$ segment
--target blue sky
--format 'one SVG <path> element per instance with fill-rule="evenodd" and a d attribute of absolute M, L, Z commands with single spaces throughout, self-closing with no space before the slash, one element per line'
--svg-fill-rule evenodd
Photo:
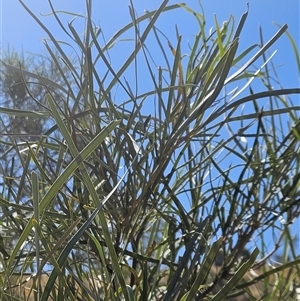
<path fill-rule="evenodd" d="M 281 25 L 288 24 L 288 30 L 299 47 L 299 23 L 300 9 L 298 0 L 281 1 L 277 0 L 250 0 L 248 17 L 242 33 L 239 49 L 243 50 L 251 45 L 259 42 L 259 26 L 262 27 L 264 42 L 268 41 L 280 28 L 273 22 Z M 0 49 L 5 51 L 8 45 L 15 50 L 41 54 L 47 53 L 42 41 L 47 35 L 28 14 L 17 0 L 0 0 Z M 94 20 L 96 24 L 100 26 L 107 42 L 116 31 L 131 21 L 128 7 L 131 2 L 123 0 L 111 0 L 109 1 L 93 1 Z M 187 47 L 199 30 L 195 19 L 183 9 L 177 9 L 163 14 L 156 24 L 166 35 L 175 47 L 177 41 L 175 27 L 175 23 L 182 37 L 182 49 L 188 51 Z M 286 35 L 284 35 L 269 49 L 269 54 L 277 50 L 274 59 L 276 69 L 280 76 L 280 81 L 284 87 L 299 87 L 299 76 L 295 61 L 294 53 Z M 207 28 L 214 27 L 214 14 L 216 14 L 220 25 L 229 19 L 230 15 L 234 16 L 235 26 L 247 8 L 246 1 L 236 0 L 206 0 L 201 2 L 207 21 Z M 45 16 L 51 11 L 47 0 L 35 1 L 23 1 L 38 16 L 44 24 L 50 28 L 56 39 L 64 41 L 68 39 L 52 16 Z M 85 1 L 67 1 L 53 0 L 52 3 L 56 10 L 85 13 Z M 160 4 L 162 0 L 132 0 L 138 16 L 142 15 L 145 10 L 155 10 Z M 115 66 L 121 65 L 127 55 L 125 46 L 123 51 L 119 52 L 114 58 Z M 186 0 L 186 4 L 197 11 L 201 12 L 198 0 Z M 84 32 L 79 18 L 74 23 L 79 32 Z M 66 25 L 74 17 L 60 14 Z M 131 39 L 135 36 L 129 32 L 124 37 Z M 172 0 L 167 5 L 175 4 L 180 2 Z"/>
<path fill-rule="evenodd" d="M 298 0 L 249 0 L 249 13 L 240 42 L 240 48 L 244 49 L 255 43 L 259 43 L 259 26 L 262 27 L 265 42 L 271 38 L 279 29 L 275 22 L 281 25 L 288 24 L 288 29 L 299 48 L 299 27 L 300 5 Z M 25 52 L 46 54 L 46 50 L 41 40 L 47 37 L 45 33 L 28 14 L 17 0 L 0 0 L 0 49 L 5 51 L 8 45 L 17 51 L 25 50 Z M 94 1 L 94 20 L 102 29 L 107 41 L 119 29 L 130 21 L 129 8 L 129 1 L 123 0 Z M 197 32 L 198 28 L 195 19 L 181 8 L 175 11 L 164 13 L 157 23 L 158 27 L 166 34 L 175 47 L 176 41 L 175 23 L 177 24 L 179 32 L 183 35 L 182 39 L 183 49 L 188 50 L 187 46 Z M 280 80 L 285 88 L 299 87 L 299 76 L 292 48 L 286 36 L 282 36 L 276 44 L 272 46 L 269 53 L 277 50 L 274 59 L 275 65 L 280 76 Z M 205 13 L 208 29 L 214 25 L 214 14 L 216 14 L 220 25 L 232 15 L 235 17 L 236 26 L 241 16 L 247 9 L 246 1 L 236 0 L 206 0 L 201 2 Z M 35 14 L 39 15 L 41 20 L 45 23 L 58 40 L 65 40 L 66 36 L 61 30 L 52 16 L 44 16 L 51 11 L 47 0 L 24 1 Z M 85 1 L 73 0 L 53 0 L 52 3 L 56 10 L 69 11 L 85 14 Z M 142 15 L 145 9 L 151 11 L 159 6 L 162 0 L 132 0 L 138 15 Z M 188 0 L 183 2 L 200 13 L 198 0 Z M 73 16 L 63 16 L 63 20 L 68 21 L 72 20 Z M 118 59 L 122 62 L 122 55 L 127 56 L 123 53 L 119 53 Z M 298 98 L 294 97 L 295 104 L 300 104 Z M 179 2 L 169 1 L 169 5 Z M 127 38 L 134 38 L 128 33 Z M 84 29 L 79 27 L 79 31 Z"/>
<path fill-rule="evenodd" d="M 289 31 L 299 46 L 299 18 L 300 14 L 299 1 L 295 0 L 282 1 L 278 0 L 249 0 L 249 14 L 243 35 L 245 38 L 241 45 L 254 43 L 258 41 L 258 28 L 261 24 L 266 39 L 270 38 L 279 28 L 272 23 L 275 22 L 282 25 L 287 23 L 289 27 Z M 18 50 L 22 48 L 26 51 L 39 52 L 44 51 L 44 47 L 40 40 L 46 37 L 45 33 L 38 27 L 34 21 L 23 8 L 17 0 L 0 0 L 0 45 L 5 50 L 8 44 Z M 94 8 L 95 14 L 94 19 L 102 27 L 107 39 L 123 25 L 130 21 L 129 11 L 128 9 L 129 1 L 121 0 L 111 0 L 109 1 L 95 1 Z M 213 25 L 213 15 L 216 14 L 220 23 L 226 20 L 232 14 L 238 22 L 240 17 L 246 10 L 246 1 L 236 0 L 206 0 L 201 1 L 209 27 Z M 174 24 L 178 24 L 179 31 L 184 34 L 184 39 L 187 41 L 194 34 L 197 27 L 195 21 L 191 18 L 182 9 L 175 12 L 167 12 L 160 22 L 165 30 L 170 33 L 170 39 L 175 37 L 175 33 Z M 85 1 L 65 1 L 55 0 L 51 2 L 57 10 L 65 10 L 84 13 L 84 5 Z M 162 0 L 137 0 L 133 1 L 138 15 L 141 15 L 145 9 L 150 10 L 157 8 Z M 286 49 L 286 41 L 284 38 L 275 45 L 279 48 L 278 59 L 288 65 L 293 59 L 291 49 Z M 32 1 L 23 1 L 36 13 L 46 14 L 50 12 L 48 0 Z M 41 17 L 42 21 L 49 25 L 58 38 L 65 38 L 58 29 L 52 17 Z M 198 0 L 182 1 L 192 8 L 200 11 L 199 8 Z M 179 3 L 176 1 L 169 1 L 169 4 Z"/>

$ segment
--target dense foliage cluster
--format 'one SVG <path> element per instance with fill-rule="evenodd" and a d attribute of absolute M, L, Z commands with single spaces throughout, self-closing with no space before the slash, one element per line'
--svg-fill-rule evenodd
<path fill-rule="evenodd" d="M 166 0 L 156 9 L 137 18 L 133 5 L 129 6 L 133 22 L 120 29 L 109 41 L 101 40 L 101 30 L 92 18 L 92 0 L 86 0 L 87 16 L 79 16 L 84 22 L 85 33 L 82 38 L 72 22 L 64 24 L 50 2 L 53 15 L 65 33 L 67 41 L 59 42 L 52 33 L 24 3 L 19 2 L 45 31 L 50 38 L 44 42 L 50 57 L 24 56 L 13 51 L 5 52 L 1 68 L 0 179 L 0 255 L 2 267 L 0 294 L 1 300 L 29 299 L 45 300 L 224 300 L 293 300 L 296 296 L 295 284 L 300 275 L 300 261 L 292 228 L 294 221 L 299 220 L 300 196 L 300 126 L 299 111 L 294 96 L 300 93 L 300 88 L 285 88 L 278 85 L 277 73 L 269 68 L 273 61 L 268 58 L 268 51 L 287 30 L 287 25 L 281 26 L 269 41 L 239 49 L 248 11 L 235 27 L 232 17 L 221 26 L 216 19 L 214 30 L 207 30 L 204 13 L 197 12 L 184 5 L 168 5 Z M 182 10 L 188 18 L 196 18 L 199 27 L 188 54 L 183 56 L 184 41 L 178 32 L 177 41 L 170 41 L 156 25 L 158 19 L 170 10 Z M 122 37 L 129 32 L 134 32 L 133 50 L 119 67 L 115 67 L 114 54 L 123 50 Z M 283 252 L 280 265 L 268 266 L 270 259 L 280 247 Z M 20 290 L 19 281 L 31 289 Z M 143 67 L 143 77 L 139 76 L 138 65 Z M 65 49 L 67 44 L 74 50 L 71 54 Z M 31 275 L 29 282 L 24 279 L 24 273 Z M 264 88 L 256 92 L 256 82 Z M 272 236 L 271 246 L 267 238 Z"/>

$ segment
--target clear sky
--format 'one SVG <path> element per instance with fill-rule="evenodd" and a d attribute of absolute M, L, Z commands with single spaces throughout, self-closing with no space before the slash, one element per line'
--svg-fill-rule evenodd
<path fill-rule="evenodd" d="M 242 49 L 255 43 L 259 42 L 259 26 L 263 27 L 264 42 L 274 35 L 278 29 L 274 22 L 282 25 L 286 23 L 289 27 L 289 32 L 299 47 L 300 0 L 249 0 L 249 15 L 240 40 L 240 48 Z M 8 45 L 18 51 L 22 49 L 26 52 L 41 53 L 47 53 L 41 40 L 47 36 L 43 31 L 22 7 L 18 0 L 0 0 L 0 49 L 6 50 Z M 129 8 L 129 0 L 111 0 L 107 1 L 93 1 L 94 20 L 102 29 L 107 41 L 119 29 L 130 21 Z M 166 13 L 158 20 L 159 27 L 167 34 L 170 41 L 176 45 L 175 23 L 177 24 L 179 31 L 183 36 L 182 45 L 187 44 L 197 33 L 198 27 L 195 20 L 186 12 L 182 9 Z M 216 14 L 220 24 L 228 19 L 231 14 L 235 17 L 235 24 L 237 24 L 241 16 L 246 10 L 247 1 L 237 0 L 206 0 L 201 1 L 209 28 L 213 26 L 214 14 Z M 281 82 L 285 87 L 299 86 L 299 79 L 292 50 L 285 35 L 270 50 L 277 50 L 275 61 L 281 75 Z M 26 4 L 51 30 L 58 40 L 65 40 L 66 36 L 58 26 L 53 16 L 43 16 L 50 12 L 48 0 L 26 0 Z M 72 0 L 51 0 L 55 9 L 80 13 L 85 13 L 85 1 Z M 152 10 L 157 8 L 162 0 L 132 0 L 138 15 L 142 15 L 145 10 Z M 198 0 L 188 0 L 183 2 L 201 13 Z M 180 2 L 178 1 L 170 0 L 168 5 Z M 67 16 L 66 22 L 72 20 L 72 16 Z"/>
<path fill-rule="evenodd" d="M 293 36 L 299 49 L 300 0 L 249 0 L 249 14 L 245 26 L 241 35 L 240 48 L 244 49 L 248 46 L 259 42 L 259 25 L 263 30 L 264 42 L 268 40 L 278 31 L 279 27 L 274 22 L 280 25 L 287 24 L 289 33 Z M 25 52 L 46 54 L 46 50 L 41 40 L 47 37 L 45 33 L 28 14 L 17 0 L 0 0 L 0 49 L 5 50 L 9 46 L 17 51 L 25 50 Z M 102 29 L 107 41 L 119 29 L 131 21 L 128 7 L 130 3 L 129 0 L 94 0 L 94 20 Z M 292 48 L 286 36 L 282 36 L 270 50 L 270 54 L 277 49 L 275 57 L 275 65 L 279 74 L 282 85 L 287 88 L 299 87 L 299 76 Z M 187 46 L 189 41 L 197 34 L 198 27 L 195 20 L 186 12 L 182 8 L 175 11 L 164 13 L 158 22 L 158 26 L 167 34 L 169 40 L 176 45 L 176 39 L 175 24 L 177 24 L 179 32 L 183 35 L 182 44 Z M 214 25 L 214 14 L 216 14 L 220 25 L 231 15 L 235 16 L 235 25 L 247 8 L 247 1 L 239 0 L 206 0 L 201 1 L 209 28 Z M 48 27 L 58 40 L 65 40 L 66 36 L 58 26 L 53 16 L 44 16 L 51 11 L 47 0 L 23 0 L 26 4 Z M 85 0 L 52 0 L 53 6 L 58 10 L 70 11 L 85 14 Z M 132 0 L 138 15 L 142 15 L 145 10 L 155 10 L 163 0 Z M 181 1 L 201 13 L 198 0 Z M 72 16 L 62 18 L 67 21 L 72 20 Z M 178 1 L 170 0 L 169 5 L 178 3 Z M 300 105 L 299 98 L 295 97 L 295 102 Z"/>

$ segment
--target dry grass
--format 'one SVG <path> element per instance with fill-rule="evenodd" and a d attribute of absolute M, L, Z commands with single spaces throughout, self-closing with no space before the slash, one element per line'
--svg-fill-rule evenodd
<path fill-rule="evenodd" d="M 300 287 L 300 279 L 296 267 L 293 266 L 272 274 L 256 282 L 255 279 L 269 271 L 273 268 L 263 267 L 249 270 L 236 287 L 242 287 L 234 291 L 234 295 L 225 299 L 228 301 L 240 301 L 261 300 L 268 295 L 274 294 L 274 300 L 279 300 L 281 295 L 290 296 L 290 301 L 295 295 L 296 287 Z M 49 274 L 42 274 L 39 280 L 30 274 L 21 275 L 13 274 L 8 282 L 2 284 L 5 288 L 0 300 L 6 300 L 5 297 L 9 299 L 12 296 L 21 300 L 33 301 L 38 300 L 38 280 L 40 285 L 40 291 L 43 292 L 49 278 Z M 84 300 L 88 293 L 97 294 L 101 291 L 101 284 L 98 277 L 87 277 L 83 279 L 81 283 L 70 276 L 66 277 L 66 286 L 62 296 L 67 297 L 70 291 L 77 300 Z M 163 294 L 163 288 L 167 285 L 168 275 L 162 277 L 159 283 L 161 293 L 157 295 L 157 300 L 162 300 Z M 213 264 L 210 274 L 211 280 L 216 279 L 216 275 L 220 273 L 221 267 Z M 48 300 L 56 300 L 58 293 L 59 279 L 57 281 Z M 228 280 L 222 279 L 215 288 L 215 294 Z M 249 286 L 242 288 L 246 283 L 254 283 Z M 127 284 L 130 283 L 128 278 Z"/>

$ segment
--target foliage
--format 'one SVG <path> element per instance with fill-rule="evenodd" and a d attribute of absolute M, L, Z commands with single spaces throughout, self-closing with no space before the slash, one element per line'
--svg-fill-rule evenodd
<path fill-rule="evenodd" d="M 20 3 L 50 37 L 44 42 L 49 54 L 37 68 L 36 59 L 19 57 L 16 53 L 8 53 L 3 61 L 2 81 L 3 103 L 1 110 L 1 139 L 2 188 L 0 200 L 1 209 L 3 282 L 6 286 L 12 273 L 36 272 L 38 281 L 45 270 L 52 270 L 44 290 L 37 286 L 38 293 L 44 301 L 51 295 L 60 300 L 78 300 L 68 281 L 70 277 L 82 288 L 82 300 L 222 300 L 231 294 L 249 294 L 248 283 L 235 287 L 250 268 L 264 264 L 280 246 L 284 246 L 284 253 L 296 267 L 292 279 L 299 275 L 299 260 L 291 228 L 293 221 L 299 217 L 299 171 L 300 133 L 299 110 L 290 95 L 299 94 L 300 88 L 286 88 L 279 87 L 268 50 L 287 30 L 286 24 L 266 43 L 240 50 L 239 45 L 248 11 L 235 27 L 232 18 L 220 26 L 216 18 L 214 31 L 207 32 L 204 13 L 198 13 L 183 5 L 168 5 L 164 0 L 157 10 L 137 18 L 132 4 L 130 8 L 132 22 L 119 30 L 108 42 L 100 42 L 101 30 L 92 19 L 92 1 L 87 1 L 87 16 L 79 16 L 65 27 L 49 1 L 53 14 L 69 41 L 58 42 L 53 35 L 21 0 Z M 183 40 L 178 32 L 176 41 L 170 41 L 155 24 L 164 11 L 184 9 L 190 18 L 195 17 L 200 27 L 187 56 L 182 54 Z M 119 68 L 115 67 L 113 55 L 123 50 L 122 37 L 134 30 L 133 50 Z M 269 289 L 267 284 L 260 295 L 285 301 L 292 297 L 290 290 Z M 85 34 L 81 38 L 73 23 L 81 19 L 85 21 Z M 95 278 L 102 284 L 97 287 L 87 285 L 85 279 Z M 266 238 L 271 233 L 275 238 L 270 251 Z M 254 91 L 256 82 L 265 88 L 261 91 Z M 2 290 L 3 297 L 10 298 L 9 290 Z M 66 45 L 75 50 L 70 57 Z M 243 259 L 245 249 L 253 250 Z M 216 273 L 210 273 L 216 265 L 220 267 Z M 144 68 L 142 79 L 138 70 Z M 282 263 L 282 269 L 292 263 Z M 261 255 L 254 264 L 259 251 Z"/>

